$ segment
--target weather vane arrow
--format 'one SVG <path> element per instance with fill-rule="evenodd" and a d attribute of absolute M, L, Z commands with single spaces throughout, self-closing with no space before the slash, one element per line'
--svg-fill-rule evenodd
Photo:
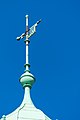
<path fill-rule="evenodd" d="M 36 31 L 36 29 L 37 25 L 41 22 L 41 18 L 40 20 L 36 22 L 33 26 L 28 29 L 28 27 L 25 32 L 26 33 L 22 33 L 21 36 L 20 36 L 16 38 L 19 42 L 20 39 L 22 39 L 27 35 L 28 35 L 27 38 L 30 38 Z"/>

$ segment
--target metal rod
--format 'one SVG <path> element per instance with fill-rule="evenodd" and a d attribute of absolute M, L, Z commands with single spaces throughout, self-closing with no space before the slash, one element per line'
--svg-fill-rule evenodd
<path fill-rule="evenodd" d="M 29 70 L 29 62 L 28 49 L 29 42 L 28 37 L 28 15 L 26 15 L 26 32 L 27 30 L 26 35 L 26 42 L 25 40 L 26 44 L 26 70 Z"/>

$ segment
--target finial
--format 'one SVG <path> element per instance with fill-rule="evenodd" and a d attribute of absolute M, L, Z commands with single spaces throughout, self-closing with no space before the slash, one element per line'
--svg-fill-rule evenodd
<path fill-rule="evenodd" d="M 26 17 L 26 31 L 20 36 L 16 38 L 19 42 L 20 39 L 24 39 L 22 38 L 26 37 L 25 41 L 26 47 L 26 61 L 25 65 L 24 65 L 26 69 L 25 68 L 25 73 L 21 75 L 23 76 L 20 77 L 20 81 L 23 87 L 26 87 L 27 86 L 31 88 L 31 87 L 33 84 L 35 80 L 34 76 L 31 74 L 29 68 L 30 68 L 29 59 L 29 52 L 28 51 L 29 41 L 30 43 L 29 39 L 36 31 L 37 24 L 38 25 L 41 21 L 41 19 L 35 23 L 32 27 L 29 28 L 28 25 L 28 15 L 24 16 Z"/>
<path fill-rule="evenodd" d="M 24 16 L 27 18 L 28 18 L 28 15 Z"/>

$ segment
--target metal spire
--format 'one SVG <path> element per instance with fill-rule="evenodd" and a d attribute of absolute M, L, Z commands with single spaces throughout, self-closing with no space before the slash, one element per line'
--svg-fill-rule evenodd
<path fill-rule="evenodd" d="M 30 68 L 29 61 L 28 51 L 29 41 L 30 43 L 29 39 L 36 31 L 37 24 L 38 25 L 41 21 L 41 19 L 35 23 L 32 27 L 29 28 L 28 25 L 28 15 L 26 15 L 26 29 L 25 33 L 24 33 L 20 36 L 16 38 L 19 42 L 20 39 L 24 39 L 22 38 L 26 37 L 25 44 L 26 42 L 26 62 L 25 66 L 26 70 L 24 71 L 29 71 L 29 66 Z"/>
<path fill-rule="evenodd" d="M 25 42 L 26 44 L 26 61 L 25 68 L 26 66 L 26 71 L 28 71 L 30 66 L 29 63 L 28 50 L 28 46 L 29 42 L 28 37 L 28 15 L 26 15 L 26 34 L 25 32 L 26 38 Z"/>
<path fill-rule="evenodd" d="M 30 43 L 29 39 L 36 31 L 37 24 L 38 25 L 41 21 L 41 19 L 35 23 L 32 27 L 29 28 L 28 25 L 28 15 L 26 15 L 26 31 L 20 36 L 16 38 L 19 42 L 20 39 L 23 39 L 25 36 L 26 40 L 25 38 L 26 50 L 26 61 L 25 65 L 24 65 L 26 69 L 24 74 L 22 74 L 22 76 L 20 78 L 20 82 L 24 88 L 26 87 L 30 87 L 30 89 L 35 81 L 35 79 L 34 76 L 30 73 L 29 66 L 30 68 L 29 59 L 29 52 L 28 51 L 29 41 Z"/>

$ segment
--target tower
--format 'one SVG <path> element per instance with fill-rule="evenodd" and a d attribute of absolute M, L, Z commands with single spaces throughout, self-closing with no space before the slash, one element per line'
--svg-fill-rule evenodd
<path fill-rule="evenodd" d="M 24 89 L 25 93 L 24 91 L 24 97 L 21 105 L 14 111 L 8 115 L 5 116 L 4 114 L 0 120 L 52 120 L 47 116 L 40 110 L 35 107 L 31 99 L 30 94 L 30 88 L 31 90 L 33 83 L 34 85 L 35 79 L 34 75 L 32 75 L 29 68 L 30 68 L 29 59 L 28 46 L 30 42 L 29 39 L 36 31 L 37 24 L 38 25 L 41 21 L 42 20 L 37 21 L 31 28 L 28 28 L 28 15 L 26 15 L 26 29 L 25 33 L 24 33 L 19 37 L 17 37 L 17 40 L 24 39 L 22 38 L 26 37 L 25 41 L 24 41 L 26 45 L 26 57 L 25 70 L 23 74 L 21 76 L 19 80 L 21 84 Z"/>

